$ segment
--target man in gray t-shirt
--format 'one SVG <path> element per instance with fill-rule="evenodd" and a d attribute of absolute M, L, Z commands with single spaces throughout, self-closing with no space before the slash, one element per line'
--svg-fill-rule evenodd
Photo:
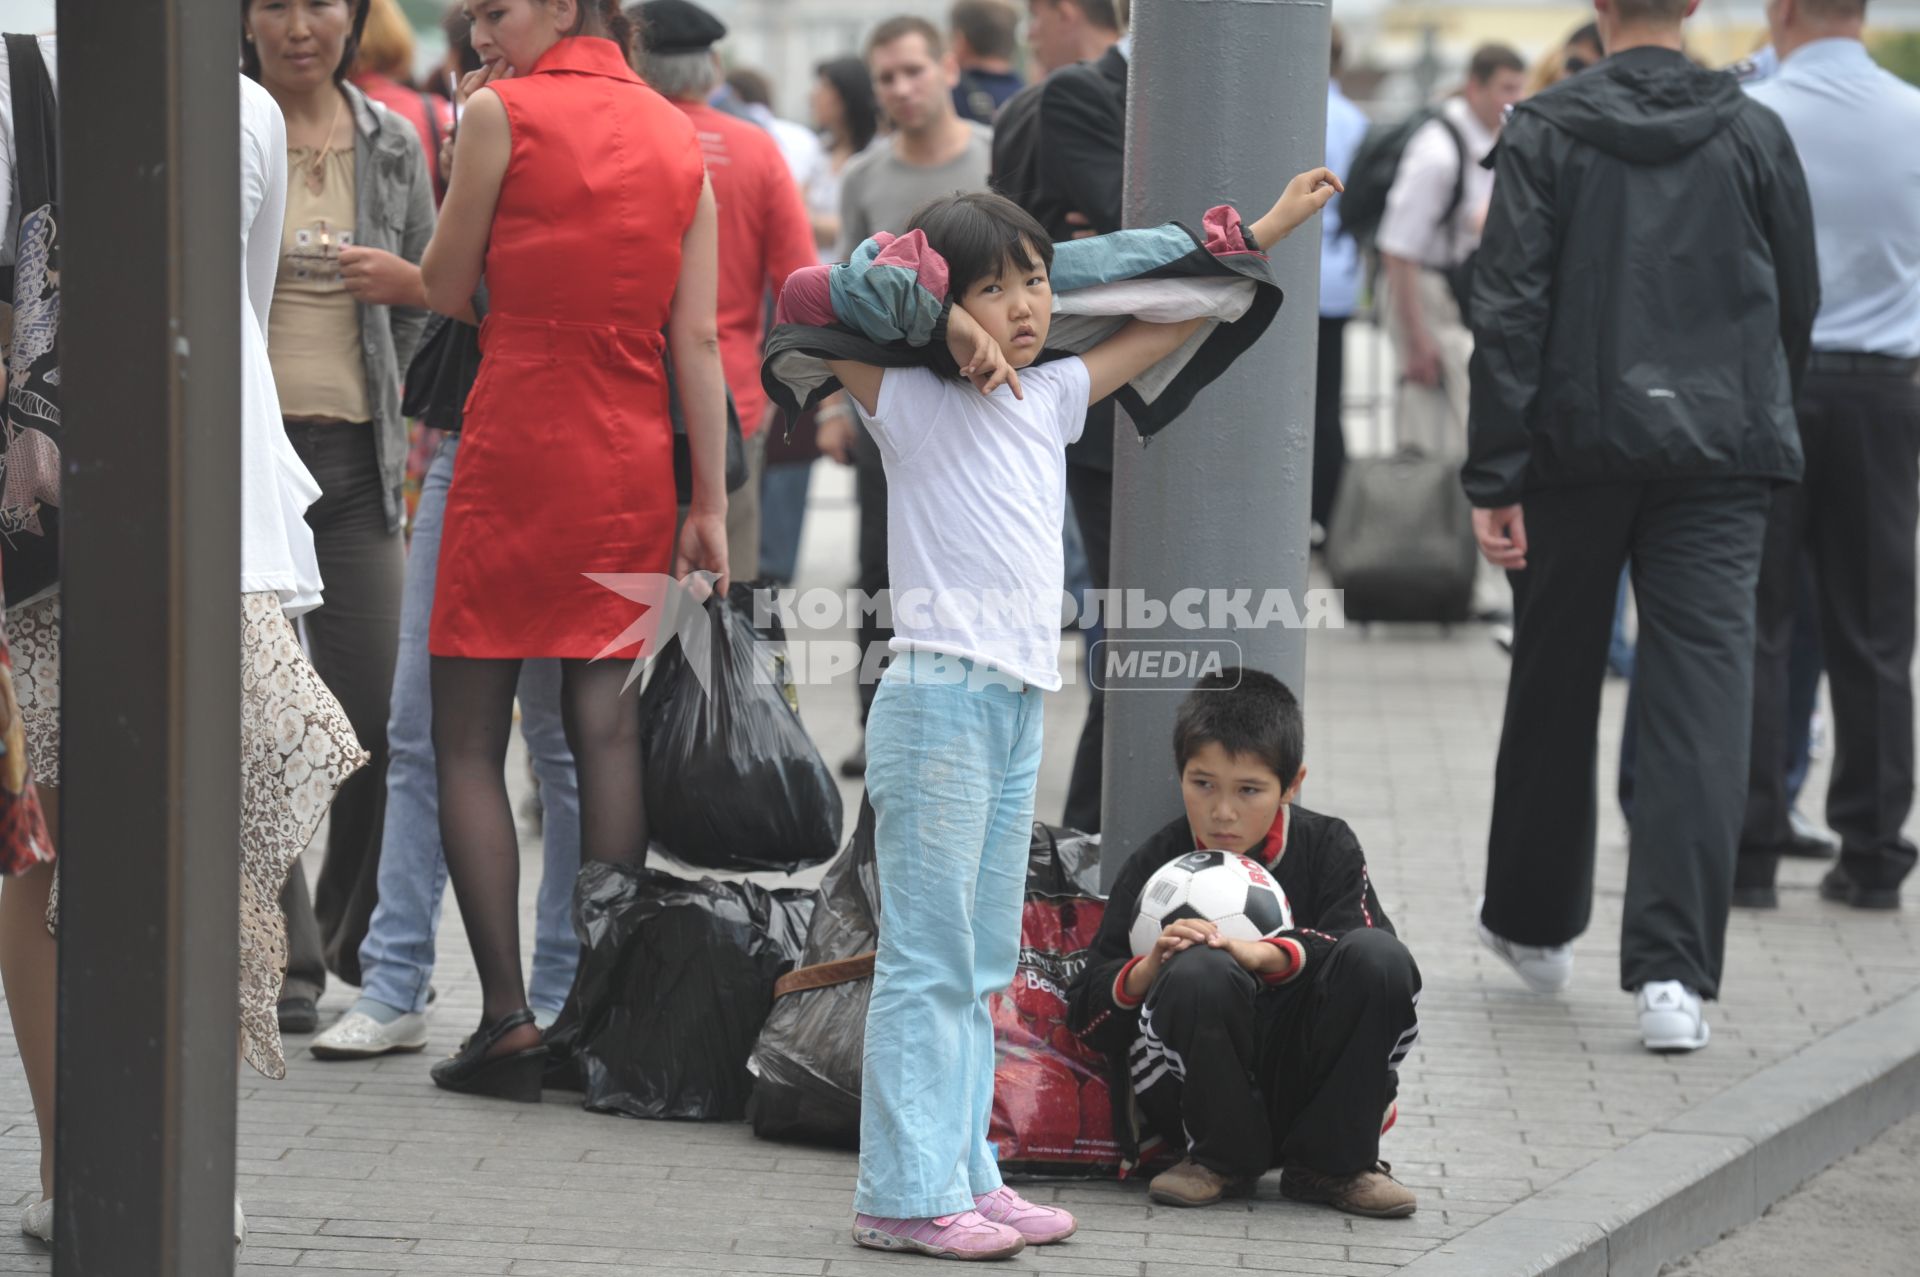
<path fill-rule="evenodd" d="M 879 25 L 868 41 L 866 56 L 877 100 L 894 128 L 848 166 L 842 178 L 840 239 L 836 255 L 844 261 L 863 240 L 878 232 L 904 233 L 914 212 L 932 199 L 957 193 L 989 191 L 992 130 L 957 116 L 951 95 L 959 72 L 940 30 L 920 18 L 900 16 Z M 821 452 L 856 467 L 856 492 L 860 510 L 858 589 L 875 596 L 887 588 L 886 482 L 880 454 L 870 435 L 857 422 L 845 396 L 837 396 L 819 409 L 818 441 Z M 883 659 L 890 630 L 876 617 L 866 617 L 858 628 L 864 651 L 859 689 L 863 723 L 877 685 L 875 663 Z M 843 776 L 864 776 L 865 747 L 841 763 Z"/>
<path fill-rule="evenodd" d="M 881 24 L 868 42 L 867 57 L 877 101 L 893 124 L 892 132 L 854 160 L 843 174 L 841 198 L 842 230 L 837 253 L 843 261 L 862 240 L 880 231 L 903 233 L 913 213 L 929 200 L 954 193 L 988 190 L 992 130 L 957 116 L 950 96 L 959 72 L 937 28 L 917 18 L 902 17 Z"/>

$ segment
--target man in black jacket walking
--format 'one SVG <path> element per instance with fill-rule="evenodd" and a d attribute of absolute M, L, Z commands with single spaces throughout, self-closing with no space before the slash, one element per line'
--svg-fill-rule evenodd
<path fill-rule="evenodd" d="M 1462 473 L 1482 551 L 1514 581 L 1517 627 L 1490 829 L 1481 939 L 1538 991 L 1558 990 L 1570 977 L 1572 941 L 1590 921 L 1594 862 L 1596 723 L 1617 574 L 1631 562 L 1640 619 L 1637 710 L 1640 756 L 1621 946 L 1621 986 L 1636 993 L 1643 1042 L 1652 1050 L 1695 1050 L 1709 1040 L 1700 1002 L 1717 996 L 1747 776 L 1758 568 L 1773 485 L 1799 480 L 1802 462 L 1792 403 L 1819 295 L 1806 179 L 1780 118 L 1745 96 L 1733 76 L 1696 69 L 1681 53 L 1681 23 L 1697 0 L 1613 0 L 1596 6 L 1609 60 L 1515 107 L 1494 154 L 1496 190 L 1474 273 L 1469 457 Z"/>

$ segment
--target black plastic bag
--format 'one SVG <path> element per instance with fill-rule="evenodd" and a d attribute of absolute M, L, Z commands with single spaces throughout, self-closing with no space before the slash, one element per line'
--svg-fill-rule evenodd
<path fill-rule="evenodd" d="M 732 872 L 789 871 L 826 862 L 838 848 L 844 812 L 838 786 L 800 720 L 782 633 L 776 623 L 764 634 L 752 625 L 752 589 L 736 583 L 727 598 L 710 597 L 704 605 L 707 628 L 694 617 L 660 653 L 641 699 L 644 800 L 651 839 L 672 858 L 691 867 Z"/>
<path fill-rule="evenodd" d="M 547 1084 L 583 1091 L 586 1109 L 649 1118 L 737 1120 L 745 1114 L 751 1082 L 746 1061 L 767 1014 L 776 980 L 797 963 L 814 906 L 814 893 L 793 889 L 768 890 L 750 883 L 682 879 L 654 870 L 589 862 L 576 882 L 574 915 L 583 946 L 575 986 L 547 1041 L 555 1058 Z"/>
<path fill-rule="evenodd" d="M 865 1020 L 872 981 L 869 967 L 867 976 L 778 996 L 748 1065 L 755 1077 L 748 1113 L 757 1137 L 811 1142 L 857 1148 Z M 852 839 L 822 879 L 799 972 L 874 954 L 878 937 L 879 898 L 872 805 L 863 799 Z"/>

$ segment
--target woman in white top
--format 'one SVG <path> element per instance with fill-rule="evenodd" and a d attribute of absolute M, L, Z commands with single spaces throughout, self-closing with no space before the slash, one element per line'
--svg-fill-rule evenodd
<path fill-rule="evenodd" d="M 244 619 L 242 656 L 241 1021 L 246 1060 L 263 1074 L 277 1079 L 286 1073 L 275 1012 L 286 955 L 286 933 L 278 896 L 302 850 L 311 839 L 342 781 L 368 760 L 339 703 L 306 659 L 290 620 L 320 604 L 322 584 L 306 510 L 322 493 L 285 432 L 268 353 L 268 317 L 279 267 L 288 168 L 285 123 L 269 91 L 241 77 L 243 309 L 242 368 L 241 600 Z"/>
<path fill-rule="evenodd" d="M 241 309 L 241 653 L 240 1020 L 242 1057 L 265 1077 L 283 1078 L 285 1067 L 275 1012 L 286 955 L 286 935 L 277 895 L 343 780 L 367 760 L 340 706 L 303 655 L 289 618 L 320 605 L 322 583 L 305 510 L 321 493 L 284 431 L 267 351 L 268 314 L 278 267 L 287 174 L 285 124 L 271 96 L 256 83 L 237 76 L 240 91 L 242 304 Z M 15 1007 L 17 1034 L 42 1133 L 43 1200 L 23 1213 L 22 1231 L 51 1242 L 51 1104 L 54 950 L 47 933 L 57 921 L 57 882 L 47 907 L 48 929 L 32 937 L 11 926 L 4 945 L 10 1002 L 41 984 L 47 1006 L 46 1032 L 18 1032 L 22 1011 Z M 245 1229 L 236 1199 L 236 1242 Z M 24 952 L 28 971 L 17 971 L 14 958 Z"/>

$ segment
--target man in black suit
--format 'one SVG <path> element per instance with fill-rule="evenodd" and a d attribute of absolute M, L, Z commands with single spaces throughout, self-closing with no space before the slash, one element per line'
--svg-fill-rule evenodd
<path fill-rule="evenodd" d="M 1050 74 L 1011 97 L 995 120 L 991 186 L 1032 214 L 1056 241 L 1079 235 L 1120 230 L 1128 66 L 1124 0 L 1029 0 L 1029 42 L 1036 62 Z M 1090 409 L 1081 439 L 1067 449 L 1067 484 L 1096 591 L 1109 589 L 1114 412 L 1110 399 Z M 1095 686 L 1073 766 L 1063 824 L 1089 832 L 1099 831 L 1104 710 L 1102 693 Z"/>

